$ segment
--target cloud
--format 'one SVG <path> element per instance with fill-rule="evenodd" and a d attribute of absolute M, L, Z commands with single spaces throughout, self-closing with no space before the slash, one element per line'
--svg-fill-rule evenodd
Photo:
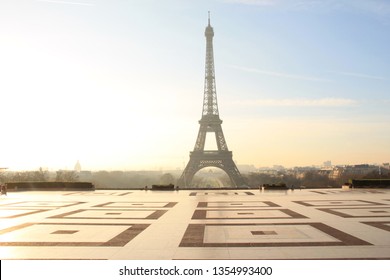
<path fill-rule="evenodd" d="M 327 79 L 310 76 L 302 75 L 298 75 L 280 72 L 276 72 L 272 71 L 262 70 L 254 68 L 245 67 L 232 65 L 229 65 L 229 67 L 240 70 L 248 72 L 277 77 L 285 78 L 289 79 L 302 80 L 320 82 L 329 82 L 332 80 Z"/>
<path fill-rule="evenodd" d="M 94 4 L 93 3 L 85 2 L 78 2 L 68 1 L 52 0 L 37 0 L 35 1 L 41 2 L 45 2 L 59 4 L 77 5 L 88 6 L 94 6 Z"/>
<path fill-rule="evenodd" d="M 320 99 L 261 99 L 251 100 L 237 101 L 240 105 L 251 106 L 274 107 L 339 107 L 354 106 L 359 103 L 355 100 L 351 99 L 339 98 L 322 98 Z"/>

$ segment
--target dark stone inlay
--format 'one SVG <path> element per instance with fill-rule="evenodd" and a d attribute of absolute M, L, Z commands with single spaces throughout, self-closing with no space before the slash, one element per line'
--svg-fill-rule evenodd
<path fill-rule="evenodd" d="M 132 192 L 124 192 L 126 193 L 121 193 L 117 195 L 119 196 L 124 196 L 134 193 Z"/>
<path fill-rule="evenodd" d="M 108 208 L 156 208 L 170 208 L 174 207 L 177 203 L 178 202 L 107 202 L 105 203 L 93 206 L 94 207 L 99 208 L 97 207 Z M 151 205 L 154 204 L 160 204 L 162 203 L 166 203 L 166 204 L 162 206 L 158 205 Z M 121 203 L 122 205 L 120 206 L 115 206 L 115 203 Z M 130 205 L 124 205 L 124 204 L 128 203 Z M 147 203 L 148 205 L 145 204 Z"/>
<path fill-rule="evenodd" d="M 202 207 L 203 208 L 208 207 L 208 202 L 199 202 L 197 206 L 198 207 Z"/>
<path fill-rule="evenodd" d="M 86 202 L 79 202 L 59 201 L 54 201 L 56 202 L 48 201 L 24 201 L 22 202 L 17 202 L 5 204 L 0 205 L 0 207 L 5 207 L 3 206 L 10 207 L 18 207 L 20 208 L 25 207 L 29 208 L 34 207 L 41 207 L 60 208 L 73 206 L 85 203 Z M 28 205 L 30 203 L 32 203 L 35 205 Z M 27 205 L 23 205 L 26 204 L 28 204 Z"/>
<path fill-rule="evenodd" d="M 372 244 L 334 228 L 322 223 L 269 223 L 265 224 L 190 224 L 187 228 L 179 247 L 286 247 L 317 246 L 347 246 L 368 245 L 372 245 Z M 263 226 L 282 225 L 291 226 L 308 225 L 313 227 L 339 240 L 338 241 L 310 242 L 311 241 L 301 242 L 260 242 L 222 243 L 204 243 L 204 234 L 206 226 Z"/>
<path fill-rule="evenodd" d="M 251 231 L 252 235 L 277 235 L 277 232 L 273 231 Z"/>
<path fill-rule="evenodd" d="M 30 226 L 34 224 L 32 223 L 25 223 L 23 224 L 22 224 L 8 228 L 0 230 L 0 235 L 3 234 L 17 230 L 25 228 Z M 1 242 L 0 244 L 1 246 Z"/>
<path fill-rule="evenodd" d="M 167 212 L 167 210 L 156 210 L 156 211 L 144 219 L 157 219 L 161 217 L 161 216 Z"/>
<path fill-rule="evenodd" d="M 63 194 L 65 196 L 81 195 L 96 196 L 106 196 L 104 195 L 113 196 L 124 196 L 134 193 L 132 192 L 123 192 L 125 193 L 119 192 L 98 192 L 94 191 L 94 192 L 89 191 L 87 192 L 75 192 Z"/>
<path fill-rule="evenodd" d="M 120 215 L 123 213 L 105 213 L 105 215 Z"/>
<path fill-rule="evenodd" d="M 305 206 L 314 207 L 334 206 L 334 204 L 340 204 L 344 202 L 355 202 L 350 204 L 345 204 L 345 206 L 371 206 L 380 205 L 378 206 L 387 205 L 385 204 L 371 201 L 361 200 L 308 200 L 304 201 L 294 201 L 292 202 L 297 203 Z M 312 204 L 316 202 L 328 202 L 328 204 L 324 204 L 320 205 Z"/>
<path fill-rule="evenodd" d="M 48 218 L 53 219 L 109 219 L 104 216 L 111 212 L 107 212 L 106 213 L 107 209 L 81 209 L 77 210 L 49 217 Z M 111 219 L 158 219 L 163 215 L 169 210 L 153 210 L 145 209 L 139 210 L 131 209 L 116 209 L 116 211 L 128 212 L 145 211 L 153 211 L 153 213 L 152 213 L 146 217 L 116 217 L 108 218 Z M 89 216 L 81 217 L 72 217 L 72 215 L 84 212 L 88 212 L 89 211 L 101 211 L 103 216 L 99 217 L 87 217 Z M 124 213 L 119 213 L 122 214 Z"/>
<path fill-rule="evenodd" d="M 93 247 L 98 246 L 123 247 L 135 237 L 148 227 L 151 224 L 100 224 L 94 223 L 92 224 L 81 224 L 84 226 L 94 225 L 103 226 L 129 226 L 128 228 L 111 239 L 105 242 L 57 242 L 0 242 L 0 246 L 76 246 L 89 246 Z M 18 230 L 34 225 L 65 225 L 80 226 L 80 224 L 68 223 L 39 223 L 35 224 L 31 223 L 27 223 L 22 225 L 17 226 L 6 229 L 0 230 L 0 234 L 13 231 Z"/>
<path fill-rule="evenodd" d="M 57 230 L 57 231 L 50 233 L 53 234 L 73 234 L 79 232 L 78 230 Z"/>
<path fill-rule="evenodd" d="M 63 194 L 63 196 L 67 196 L 78 195 L 85 193 L 83 192 L 70 192 L 72 193 L 67 193 Z"/>
<path fill-rule="evenodd" d="M 352 208 L 317 208 L 317 209 L 325 212 L 331 214 L 345 218 L 373 218 L 377 217 L 381 218 L 386 217 L 390 217 L 390 213 L 386 210 L 374 210 L 377 209 L 390 209 L 390 207 L 373 208 L 363 207 L 354 207 Z M 389 215 L 376 215 L 378 216 L 372 215 L 362 215 L 356 216 L 352 215 L 342 212 L 342 210 L 350 210 L 352 209 L 367 210 L 368 212 L 377 211 L 384 211 L 384 213 L 389 213 Z M 378 213 L 380 212 L 375 212 Z"/>
<path fill-rule="evenodd" d="M 312 192 L 320 194 L 328 194 L 326 192 L 318 191 L 310 191 Z"/>
<path fill-rule="evenodd" d="M 232 206 L 245 208 L 246 207 L 250 208 L 257 207 L 281 207 L 281 206 L 271 201 L 242 201 L 237 202 L 221 201 L 210 201 L 208 202 L 199 202 L 197 206 L 199 208 L 228 208 L 232 207 Z M 228 205 L 224 206 L 220 205 L 214 206 L 208 205 L 211 203 L 231 203 Z M 247 206 L 243 203 L 260 203 L 258 204 L 260 205 L 256 206 L 251 205 Z M 260 204 L 265 204 L 265 206 L 263 205 Z"/>
<path fill-rule="evenodd" d="M 204 247 L 203 239 L 204 237 L 205 225 L 203 224 L 189 224 L 183 237 L 179 246 L 180 247 Z"/>
<path fill-rule="evenodd" d="M 205 195 L 226 196 L 231 195 L 240 195 L 240 193 L 236 192 L 231 193 L 227 192 L 212 192 L 214 193 L 208 192 L 192 192 L 188 195 L 190 196 Z M 254 193 L 250 192 L 244 192 L 241 194 L 250 195 L 254 195 Z"/>
<path fill-rule="evenodd" d="M 373 210 L 375 211 L 371 211 L 369 212 L 376 213 L 388 213 L 388 211 L 380 210 Z"/>
<path fill-rule="evenodd" d="M 364 224 L 378 228 L 386 231 L 390 232 L 390 221 L 376 221 L 374 222 L 361 222 Z"/>
<path fill-rule="evenodd" d="M 40 210 L 32 209 L 24 209 L 26 208 L 18 209 L 6 208 L 1 210 L 21 210 L 25 211 L 26 210 L 30 210 L 30 212 L 20 213 L 22 214 L 16 214 L 11 216 L 1 217 L 0 219 L 7 219 L 16 218 L 28 215 L 30 215 L 47 211 L 49 211 L 49 209 L 38 209 Z"/>
<path fill-rule="evenodd" d="M 235 212 L 242 211 L 242 209 L 214 210 L 208 210 L 198 209 L 194 211 L 192 218 L 193 219 L 287 219 L 304 218 L 308 218 L 305 216 L 300 214 L 289 209 L 249 209 L 247 210 L 256 211 L 279 211 L 283 213 L 288 215 L 290 217 L 276 217 L 272 216 L 268 217 L 224 217 L 217 218 L 219 217 L 209 218 L 207 216 L 207 212 L 215 211 L 220 212 Z"/>
<path fill-rule="evenodd" d="M 240 213 L 240 212 L 236 214 L 241 215 L 254 215 L 254 213 L 252 212 L 244 212 Z"/>

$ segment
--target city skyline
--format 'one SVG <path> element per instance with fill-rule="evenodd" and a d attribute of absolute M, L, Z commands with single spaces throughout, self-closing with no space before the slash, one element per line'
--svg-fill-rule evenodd
<path fill-rule="evenodd" d="M 341 0 L 310 1 L 262 0 L 169 1 L 41 0 L 5 1 L 0 2 L 0 60 L 2 131 L 0 150 L 0 166 L 13 170 L 46 167 L 53 169 L 72 169 L 78 159 L 84 170 L 147 170 L 183 168 L 194 146 L 201 116 L 204 80 L 205 48 L 204 28 L 207 24 L 207 12 L 211 10 L 211 21 L 215 32 L 214 43 L 216 86 L 220 113 L 228 146 L 237 165 L 253 164 L 257 167 L 279 165 L 288 167 L 318 165 L 330 159 L 335 164 L 385 163 L 390 161 L 390 96 L 390 55 L 386 48 L 390 42 L 390 3 L 386 1 Z"/>

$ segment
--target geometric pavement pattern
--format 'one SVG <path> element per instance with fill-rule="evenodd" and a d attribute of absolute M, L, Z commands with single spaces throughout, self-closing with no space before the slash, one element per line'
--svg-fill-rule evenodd
<path fill-rule="evenodd" d="M 305 246 L 329 246 L 368 245 L 372 244 L 321 223 L 270 223 L 268 224 L 195 224 L 189 225 L 180 246 L 194 246 L 201 247 L 205 246 L 218 247 L 230 246 L 231 247 L 265 247 L 296 246 L 300 247 Z M 223 239 L 219 238 L 223 234 Z"/>
<path fill-rule="evenodd" d="M 86 192 L 9 192 L 7 197 L 0 197 L 0 259 L 6 259 L 390 259 L 390 189 L 350 190 L 330 189 L 274 191 L 246 190 L 213 190 L 150 191 L 142 190 L 101 190 Z"/>

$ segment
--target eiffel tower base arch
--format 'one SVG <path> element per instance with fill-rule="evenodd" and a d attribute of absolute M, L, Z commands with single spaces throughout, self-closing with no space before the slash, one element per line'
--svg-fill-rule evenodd
<path fill-rule="evenodd" d="M 180 186 L 186 187 L 190 186 L 195 174 L 200 170 L 206 167 L 214 167 L 219 168 L 226 172 L 230 179 L 231 183 L 233 187 L 239 187 L 246 186 L 245 180 L 244 180 L 232 158 L 232 151 L 195 151 L 190 153 L 190 159 L 187 165 L 177 183 Z"/>

